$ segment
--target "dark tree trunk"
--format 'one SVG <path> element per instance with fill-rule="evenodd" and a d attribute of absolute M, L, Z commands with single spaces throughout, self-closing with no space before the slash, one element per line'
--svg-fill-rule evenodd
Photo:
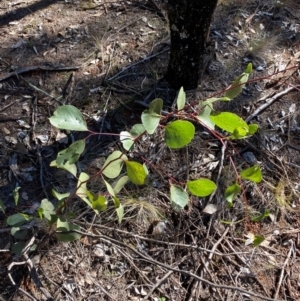
<path fill-rule="evenodd" d="M 218 0 L 169 0 L 168 14 L 171 36 L 170 60 L 166 77 L 168 81 L 173 88 L 178 89 L 182 86 L 187 90 L 196 88 L 198 84 L 200 73 L 203 63 L 203 57 L 205 48 L 205 44 L 209 31 L 212 16 L 217 4 Z"/>

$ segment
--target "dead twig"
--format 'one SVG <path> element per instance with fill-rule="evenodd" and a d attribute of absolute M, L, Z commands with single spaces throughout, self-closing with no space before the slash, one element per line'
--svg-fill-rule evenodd
<path fill-rule="evenodd" d="M 123 69 L 118 73 L 112 77 L 106 80 L 107 81 L 111 81 L 118 77 L 119 75 L 128 70 L 144 62 L 160 55 L 170 50 L 168 49 L 166 49 L 164 50 L 149 56 Z"/>
<path fill-rule="evenodd" d="M 58 99 L 62 97 L 56 98 L 46 92 L 47 91 L 42 90 L 29 82 L 24 78 L 21 76 L 19 76 L 25 83 L 38 92 L 39 92 L 47 96 L 51 99 L 54 100 L 62 105 L 63 105 L 63 102 L 62 102 Z"/>
<path fill-rule="evenodd" d="M 278 283 L 274 297 L 275 300 L 278 297 L 279 291 L 281 287 L 282 282 L 285 270 L 286 267 L 288 263 L 292 253 L 294 249 L 294 242 L 291 240 L 289 240 L 291 246 L 289 250 L 288 254 L 284 263 L 281 269 L 280 275 Z"/>
<path fill-rule="evenodd" d="M 35 268 L 31 260 L 28 255 L 28 253 L 33 245 L 36 237 L 32 237 L 26 246 L 23 250 L 21 256 L 25 257 L 25 261 L 19 262 L 13 262 L 9 265 L 7 269 L 8 273 L 8 276 L 12 284 L 16 287 L 17 287 L 17 286 L 11 274 L 11 270 L 13 266 L 23 265 L 27 265 L 28 268 L 32 279 L 36 285 L 47 299 L 49 301 L 54 301 L 54 300 L 49 293 L 43 286 L 38 276 Z M 17 289 L 24 294 L 32 300 L 38 300 L 20 287 Z"/>
<path fill-rule="evenodd" d="M 111 244 L 115 244 L 127 248 L 132 252 L 139 256 L 139 260 L 141 260 L 160 266 L 177 273 L 184 274 L 204 283 L 214 288 L 229 290 L 238 291 L 248 296 L 250 296 L 264 300 L 271 301 L 279 301 L 278 299 L 266 297 L 247 290 L 243 289 L 239 287 L 226 285 L 217 284 L 188 271 L 175 268 L 151 258 L 150 256 L 147 256 L 134 248 L 122 242 L 112 238 L 105 235 L 97 235 L 91 234 L 76 230 L 75 230 L 65 232 L 63 231 L 56 231 L 56 233 L 77 233 L 82 235 L 91 237 L 96 238 L 103 239 Z"/>
<path fill-rule="evenodd" d="M 255 117 L 259 115 L 261 113 L 267 108 L 273 104 L 277 99 L 293 90 L 299 88 L 292 86 L 294 87 L 289 87 L 286 89 L 276 94 L 269 99 L 262 105 L 255 110 L 251 115 L 247 117 L 245 121 L 248 123 L 249 122 Z"/>
<path fill-rule="evenodd" d="M 16 76 L 33 71 L 57 71 L 55 72 L 62 71 L 69 71 L 78 70 L 79 68 L 79 66 L 68 66 L 70 67 L 58 65 L 59 66 L 53 66 L 47 64 L 43 65 L 31 66 L 19 68 L 15 70 L 12 72 L 7 73 L 6 75 L 0 76 L 0 82 L 8 79 L 11 77 Z"/>

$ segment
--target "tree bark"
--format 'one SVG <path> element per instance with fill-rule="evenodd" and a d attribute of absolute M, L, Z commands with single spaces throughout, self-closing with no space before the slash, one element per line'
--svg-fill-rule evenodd
<path fill-rule="evenodd" d="M 208 36 L 213 13 L 216 7 L 218 0 L 169 0 L 168 14 L 171 38 L 170 60 L 166 77 L 171 86 L 175 89 L 179 89 L 182 85 L 185 90 L 196 88 L 199 82 L 200 71 L 203 66 L 203 59 L 205 48 L 205 43 Z"/>

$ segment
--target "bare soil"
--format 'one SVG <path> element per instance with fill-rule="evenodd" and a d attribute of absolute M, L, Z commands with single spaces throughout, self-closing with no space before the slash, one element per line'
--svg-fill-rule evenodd
<path fill-rule="evenodd" d="M 18 212 L 34 214 L 44 197 L 54 202 L 51 191 L 67 192 L 77 183 L 63 171 L 49 167 L 59 151 L 87 133 L 63 133 L 52 127 L 48 119 L 60 104 L 73 104 L 83 112 L 90 129 L 103 134 L 88 139 L 86 149 L 78 164 L 79 168 L 92 176 L 100 170 L 107 156 L 114 150 L 121 148 L 118 137 L 104 133 L 119 133 L 139 122 L 141 113 L 154 98 L 164 99 L 165 110 L 170 110 L 176 95 L 164 79 L 168 61 L 170 43 L 165 2 L 157 0 L 41 1 L 3 1 L 0 9 L 0 197 L 5 211 L 0 213 L 0 300 L 186 300 L 300 300 L 300 202 L 299 196 L 300 140 L 299 92 L 300 28 L 300 4 L 298 0 L 266 1 L 220 1 L 211 26 L 201 83 L 196 91 L 187 91 L 188 102 L 193 104 L 202 99 L 220 95 L 245 68 L 250 61 L 253 65 L 253 73 L 242 94 L 229 103 L 221 103 L 217 109 L 235 112 L 245 119 L 259 125 L 259 132 L 247 140 L 228 142 L 225 153 L 217 138 L 198 125 L 195 139 L 188 147 L 176 151 L 168 149 L 163 143 L 163 133 L 159 131 L 136 145 L 137 153 L 148 160 L 152 187 L 127 186 L 119 197 L 125 208 L 124 220 L 119 226 L 113 206 L 98 216 L 80 200 L 74 199 L 67 209 L 86 236 L 73 243 L 58 242 L 52 229 L 37 218 L 29 224 L 25 244 L 34 239 L 35 249 L 27 257 L 14 255 L 11 250 L 16 241 L 6 223 L 7 217 Z M 187 209 L 175 212 L 170 204 L 167 174 L 183 184 L 189 178 L 206 177 L 218 182 L 218 189 L 213 197 L 205 199 L 191 198 Z M 223 190 L 235 181 L 235 168 L 242 169 L 257 161 L 263 172 L 263 181 L 259 184 L 244 183 L 244 192 L 235 202 L 233 208 L 227 208 Z M 96 193 L 104 192 L 106 188 L 100 178 L 94 177 L 88 185 Z M 265 240 L 255 249 L 251 243 L 251 235 L 263 236 Z M 267 211 L 271 214 L 259 222 L 251 219 Z M 20 186 L 18 205 L 14 203 L 13 190 Z M 218 209 L 212 215 L 208 208 Z"/>

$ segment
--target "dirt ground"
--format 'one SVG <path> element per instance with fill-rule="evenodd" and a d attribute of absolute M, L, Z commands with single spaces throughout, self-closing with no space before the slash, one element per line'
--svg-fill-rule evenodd
<path fill-rule="evenodd" d="M 186 209 L 176 213 L 170 206 L 168 182 L 162 175 L 152 179 L 152 187 L 127 186 L 120 196 L 125 209 L 124 221 L 119 225 L 113 207 L 98 216 L 81 201 L 74 199 L 67 210 L 74 215 L 72 220 L 86 235 L 74 243 L 57 242 L 52 229 L 37 218 L 29 223 L 26 243 L 31 241 L 35 248 L 27 257 L 14 255 L 10 250 L 16 241 L 6 223 L 7 217 L 18 212 L 34 214 L 43 198 L 53 201 L 51 189 L 64 193 L 74 188 L 74 180 L 67 177 L 65 172 L 48 166 L 59 151 L 74 141 L 83 137 L 81 133 L 63 133 L 52 127 L 48 119 L 60 104 L 72 104 L 82 111 L 91 130 L 101 133 L 119 133 L 139 122 L 141 113 L 154 98 L 164 99 L 165 110 L 170 110 L 176 94 L 164 80 L 170 45 L 165 1 L 159 0 L 114 1 L 108 0 L 80 1 L 46 0 L 10 1 L 2 0 L 0 11 L 0 199 L 5 210 L 0 210 L 0 300 L 151 300 L 155 301 L 230 300 L 300 300 L 300 194 L 299 189 L 300 158 L 299 73 L 300 49 L 300 4 L 298 0 L 235 1 L 227 0 L 220 1 L 211 28 L 201 83 L 196 91 L 187 91 L 188 102 L 193 104 L 203 99 L 221 94 L 251 61 L 253 65 L 253 72 L 241 95 L 229 103 L 221 104 L 218 109 L 237 113 L 246 120 L 259 124 L 259 132 L 249 139 L 228 143 L 225 153 L 216 138 L 199 125 L 195 138 L 187 148 L 174 151 L 163 145 L 161 131 L 137 144 L 137 151 L 163 174 L 167 173 L 181 182 L 186 182 L 188 176 L 210 178 L 218 182 L 218 189 L 212 198 L 202 199 L 192 198 Z M 81 169 L 93 177 L 100 169 L 109 153 L 122 147 L 115 135 L 100 135 L 88 138 L 86 149 L 78 164 Z M 239 169 L 257 162 L 263 171 L 263 181 L 259 184 L 244 183 L 244 192 L 235 202 L 233 208 L 228 208 L 224 196 L 224 190 L 235 178 L 231 159 Z M 103 192 L 106 188 L 96 176 L 88 185 L 94 192 Z M 265 240 L 256 248 L 246 242 L 253 235 L 264 236 Z M 13 190 L 20 186 L 18 206 L 14 204 Z M 251 219 L 269 211 L 269 216 L 259 221 Z M 207 204 L 218 208 L 214 214 L 207 213 Z"/>

